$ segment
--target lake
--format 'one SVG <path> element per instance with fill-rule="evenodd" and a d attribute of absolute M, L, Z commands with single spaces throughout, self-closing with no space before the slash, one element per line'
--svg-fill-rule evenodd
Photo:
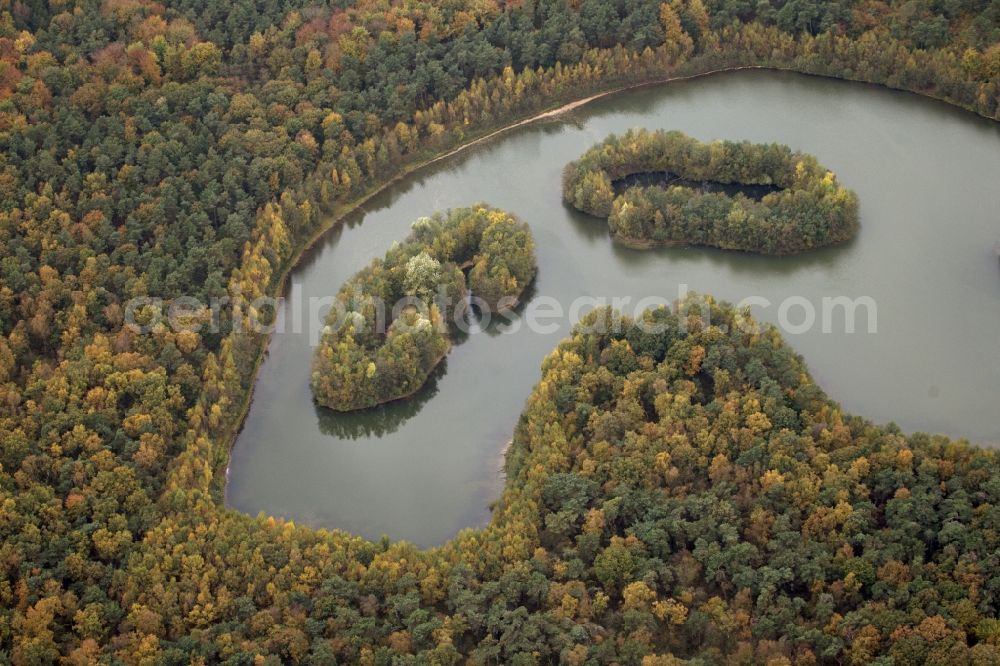
<path fill-rule="evenodd" d="M 674 300 L 685 288 L 734 302 L 756 297 L 755 314 L 764 322 L 788 321 L 785 337 L 806 360 L 817 382 L 847 410 L 879 422 L 894 421 L 905 431 L 941 432 L 987 445 L 1000 444 L 1000 264 L 994 248 L 1000 237 L 1000 125 L 931 100 L 866 85 L 777 72 L 750 71 L 667 84 L 602 98 L 558 119 L 518 128 L 435 164 L 388 188 L 322 239 L 289 275 L 287 302 L 278 319 L 287 331 L 273 334 L 244 427 L 232 450 L 226 492 L 226 505 L 251 514 L 262 512 L 317 527 L 342 529 L 374 539 L 383 535 L 425 546 L 441 544 L 462 528 L 485 525 L 502 487 L 503 452 L 545 357 L 569 331 L 568 317 L 547 319 L 550 331 L 501 332 L 495 324 L 458 342 L 426 387 L 410 400 L 359 413 L 339 414 L 314 406 L 309 389 L 310 364 L 318 331 L 309 331 L 309 299 L 333 296 L 350 276 L 407 234 L 416 217 L 481 201 L 510 211 L 533 227 L 540 272 L 520 316 L 544 314 L 553 301 L 568 306 L 581 297 L 630 298 L 627 313 L 643 298 Z M 725 139 L 783 143 L 814 155 L 860 197 L 861 232 L 850 244 L 791 257 L 763 257 L 699 248 L 629 250 L 611 242 L 605 221 L 580 214 L 561 203 L 560 177 L 563 166 L 610 133 L 635 127 L 676 129 L 702 141 Z M 848 334 L 842 310 L 823 317 L 823 298 L 867 298 L 877 307 L 876 332 L 869 333 L 866 308 L 860 308 L 854 334 Z M 809 308 L 817 314 L 814 326 L 804 326 Z"/>

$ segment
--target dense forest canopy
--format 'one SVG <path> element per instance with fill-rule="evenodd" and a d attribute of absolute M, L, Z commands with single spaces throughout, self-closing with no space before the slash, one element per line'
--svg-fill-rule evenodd
<path fill-rule="evenodd" d="M 479 205 L 416 220 L 411 235 L 358 273 L 341 288 L 315 353 L 311 383 L 316 402 L 341 412 L 370 407 L 414 394 L 449 350 L 454 330 L 463 325 L 471 302 L 499 313 L 509 313 L 536 274 L 534 242 L 529 228 L 501 210 Z"/>
<path fill-rule="evenodd" d="M 566 202 L 589 215 L 606 218 L 613 237 L 627 244 L 642 247 L 672 244 L 692 244 L 771 254 L 790 254 L 845 241 L 854 236 L 858 226 L 858 202 L 855 194 L 839 185 L 834 174 L 818 164 L 815 158 L 782 145 L 724 141 L 705 144 L 676 131 L 633 130 L 620 137 L 612 135 L 566 166 L 563 176 L 563 197 Z M 732 194 L 667 183 L 630 187 L 616 197 L 614 184 L 633 175 L 658 174 L 695 183 L 774 187 L 775 191 L 768 192 L 758 201 L 741 192 Z"/>
<path fill-rule="evenodd" d="M 812 388 L 801 397 L 800 367 L 774 337 L 769 348 L 698 333 L 713 384 L 704 384 L 697 356 L 661 358 L 660 349 L 685 349 L 673 334 L 649 342 L 582 337 L 596 355 L 580 355 L 580 385 L 553 399 L 545 386 L 569 386 L 548 374 L 531 401 L 510 457 L 510 482 L 490 530 L 465 532 L 444 548 L 427 552 L 235 514 L 220 506 L 225 464 L 265 339 L 238 325 L 252 299 L 275 292 L 287 267 L 314 234 L 389 178 L 486 131 L 562 101 L 618 86 L 756 64 L 879 83 L 932 96 L 997 120 L 1000 85 L 1000 4 L 995 0 L 770 0 L 601 0 L 288 2 L 105 0 L 17 0 L 0 5 L 0 661 L 16 663 L 296 663 L 454 661 L 473 652 L 477 661 L 639 661 L 646 651 L 722 661 L 870 662 L 889 653 L 896 664 L 996 659 L 994 456 L 950 442 L 902 436 L 841 415 Z M 229 298 L 219 330 L 176 330 L 163 325 L 142 336 L 124 324 L 129 298 Z M 660 374 L 678 404 L 653 405 L 633 391 Z M 629 434 L 646 422 L 672 439 L 647 443 Z M 698 475 L 719 457 L 712 488 Z M 652 468 L 644 456 L 654 450 L 671 455 Z"/>
<path fill-rule="evenodd" d="M 802 363 L 773 328 L 762 328 L 738 310 L 695 296 L 674 309 L 650 310 L 634 321 L 609 310 L 594 312 L 543 362 L 542 375 L 522 415 L 508 462 L 508 488 L 491 530 L 509 528 L 516 505 L 525 504 L 517 534 L 532 535 L 532 562 L 551 582 L 546 594 L 550 619 L 615 627 L 615 646 L 576 644 L 569 632 L 536 630 L 561 645 L 561 659 L 637 662 L 674 664 L 680 660 L 647 656 L 664 653 L 702 663 L 983 663 L 1000 660 L 1000 646 L 990 637 L 996 626 L 998 533 L 996 454 L 940 438 L 908 437 L 842 413 L 812 381 Z"/>

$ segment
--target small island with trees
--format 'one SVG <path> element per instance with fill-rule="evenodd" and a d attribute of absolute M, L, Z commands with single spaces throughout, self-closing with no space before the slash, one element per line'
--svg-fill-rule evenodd
<path fill-rule="evenodd" d="M 792 254 L 846 241 L 854 236 L 858 228 L 858 200 L 854 192 L 841 186 L 832 172 L 820 165 L 812 155 L 792 151 L 787 145 L 724 141 L 702 143 L 677 131 L 636 129 L 619 136 L 611 135 L 565 167 L 563 178 L 564 201 L 586 214 L 607 218 L 613 238 L 629 246 L 700 245 L 773 255 Z"/>
<path fill-rule="evenodd" d="M 499 209 L 478 205 L 416 220 L 411 235 L 354 276 L 339 291 L 336 306 L 331 309 L 314 360 L 311 385 L 317 403 L 341 412 L 362 409 L 410 396 L 423 386 L 431 372 L 446 355 L 451 345 L 450 325 L 460 320 L 469 304 L 470 295 L 497 312 L 512 308 L 536 274 L 534 241 L 528 226 Z"/>

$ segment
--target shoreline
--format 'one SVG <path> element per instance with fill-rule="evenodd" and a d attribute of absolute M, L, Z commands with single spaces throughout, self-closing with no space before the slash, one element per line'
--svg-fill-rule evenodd
<path fill-rule="evenodd" d="M 763 257 L 787 257 L 800 255 L 844 244 L 854 239 L 855 235 L 837 239 L 829 242 L 812 247 L 793 251 L 775 252 L 705 243 L 694 242 L 682 240 L 657 240 L 632 237 L 618 234 L 609 230 L 609 235 L 612 241 L 628 249 L 640 251 L 671 247 L 676 248 L 698 247 Z"/>

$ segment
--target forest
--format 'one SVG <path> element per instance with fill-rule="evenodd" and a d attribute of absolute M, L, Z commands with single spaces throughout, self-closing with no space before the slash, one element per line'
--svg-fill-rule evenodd
<path fill-rule="evenodd" d="M 487 529 L 465 531 L 444 547 L 428 551 L 231 512 L 221 504 L 229 447 L 239 426 L 267 337 L 235 325 L 255 297 L 278 293 L 286 271 L 312 239 L 392 178 L 493 129 L 592 92 L 731 68 L 761 66 L 875 83 L 935 98 L 995 120 L 1000 119 L 1000 5 L 994 0 L 770 0 L 619 0 L 236 2 L 173 0 L 18 0 L 0 4 L 0 661 L 16 664 L 542 663 L 546 662 L 855 664 L 996 663 L 1000 632 L 996 606 L 997 462 L 993 453 L 938 438 L 909 437 L 843 414 L 812 384 L 800 362 L 772 331 L 740 336 L 713 326 L 651 336 L 578 333 L 549 358 L 515 435 L 504 494 Z M 140 336 L 124 325 L 124 305 L 131 297 L 226 296 L 237 306 L 218 332 L 155 330 Z M 720 323 L 740 315 L 714 305 Z"/>
<path fill-rule="evenodd" d="M 340 411 L 363 409 L 411 395 L 420 388 L 451 346 L 451 330 L 461 324 L 471 301 L 500 313 L 511 310 L 536 274 L 534 244 L 529 227 L 503 211 L 480 205 L 418 219 L 413 225 L 413 233 L 347 282 L 340 290 L 336 305 L 330 309 L 323 335 L 316 350 L 311 380 L 314 397 L 319 404 Z"/>
<path fill-rule="evenodd" d="M 682 244 L 703 245 L 768 254 L 788 254 L 842 242 L 854 236 L 858 226 L 858 196 L 839 185 L 833 173 L 819 165 L 813 156 L 793 152 L 786 145 L 725 141 L 704 144 L 677 131 L 632 130 L 620 137 L 612 135 L 587 151 L 579 159 L 567 165 L 563 175 L 563 196 L 566 202 L 589 215 L 606 218 L 613 237 L 626 244 L 643 247 Z M 710 192 L 696 187 L 675 185 L 629 186 L 620 196 L 615 196 L 615 184 L 630 176 L 655 173 L 692 182 L 772 186 L 776 191 L 765 193 L 759 201 L 742 193 Z"/>

